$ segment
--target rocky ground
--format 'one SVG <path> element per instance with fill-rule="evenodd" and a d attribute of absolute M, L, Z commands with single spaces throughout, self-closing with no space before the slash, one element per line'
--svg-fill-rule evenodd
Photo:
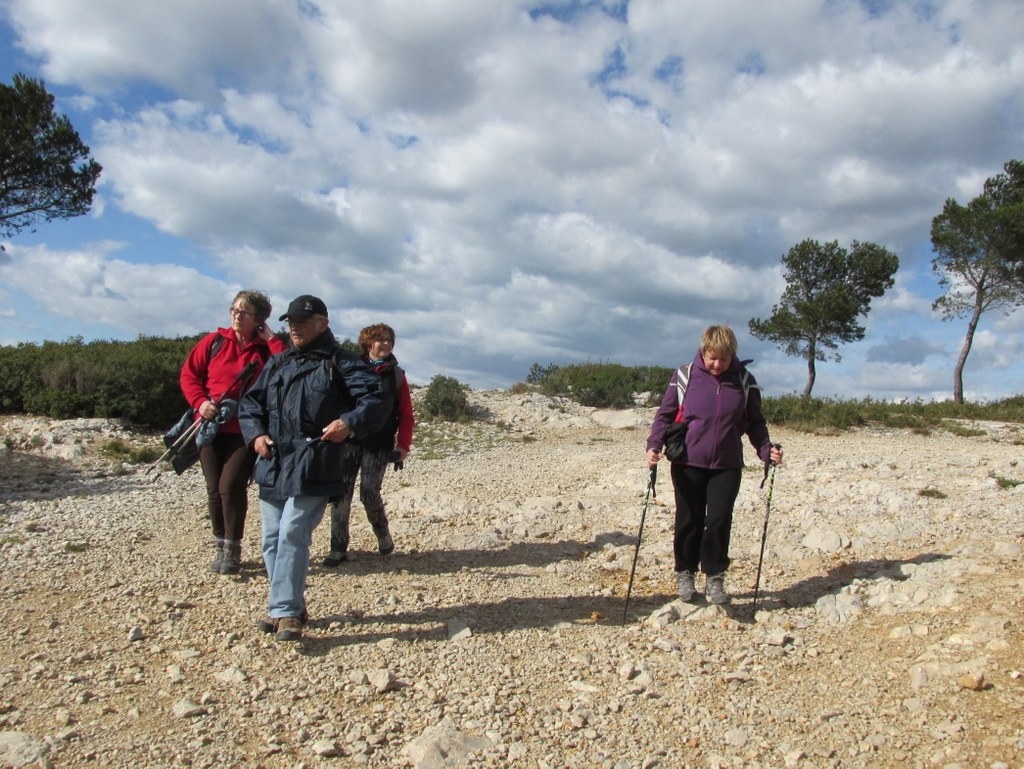
<path fill-rule="evenodd" d="M 317 530 L 308 591 L 312 620 L 301 643 L 282 644 L 256 630 L 268 590 L 258 552 L 259 522 L 254 500 L 240 576 L 213 575 L 199 469 L 180 477 L 110 460 L 99 448 L 157 441 L 103 421 L 5 418 L 0 426 L 0 754 L 5 766 L 102 767 L 597 767 L 639 769 L 687 767 L 1024 767 L 1024 635 L 1022 631 L 1024 435 L 1016 425 L 984 423 L 928 434 L 868 429 L 828 437 L 775 429 L 788 454 L 776 474 L 756 618 L 751 605 L 768 490 L 751 453 L 735 516 L 730 608 L 675 602 L 671 554 L 671 483 L 664 468 L 649 504 L 628 616 L 624 602 L 648 480 L 641 458 L 651 408 L 609 414 L 532 394 L 473 392 L 475 420 L 464 425 L 421 425 L 407 466 L 385 481 L 397 554 L 382 559 L 365 519 L 353 514 L 354 559 L 337 570 L 322 569 L 329 527 Z"/>

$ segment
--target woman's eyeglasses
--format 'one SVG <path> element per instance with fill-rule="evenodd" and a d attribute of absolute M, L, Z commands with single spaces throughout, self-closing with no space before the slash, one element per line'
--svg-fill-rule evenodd
<path fill-rule="evenodd" d="M 229 308 L 229 312 L 232 317 L 236 317 L 244 319 L 253 318 L 255 317 L 254 313 L 234 307 Z"/>

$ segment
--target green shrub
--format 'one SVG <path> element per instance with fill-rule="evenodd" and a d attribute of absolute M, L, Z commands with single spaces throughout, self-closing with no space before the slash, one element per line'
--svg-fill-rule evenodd
<path fill-rule="evenodd" d="M 119 418 L 143 427 L 165 428 L 174 422 L 187 407 L 179 386 L 179 373 L 185 358 L 201 336 L 174 339 L 144 338 L 132 342 L 116 341 L 97 341 L 85 344 L 79 336 L 63 342 L 47 341 L 40 345 L 19 345 L 15 347 L 0 347 L 0 409 L 8 413 L 31 413 L 56 418 L 100 417 Z"/>
<path fill-rule="evenodd" d="M 651 394 L 648 403 L 659 401 L 672 374 L 673 369 L 658 367 L 630 367 L 609 363 L 586 363 L 560 367 L 550 366 L 541 370 L 536 363 L 531 371 L 531 378 L 539 371 L 544 373 L 538 382 L 543 393 L 548 395 L 569 397 L 583 405 L 599 408 L 627 408 L 635 405 L 633 394 L 647 392 Z"/>
<path fill-rule="evenodd" d="M 468 404 L 466 392 L 466 387 L 454 378 L 442 375 L 436 375 L 431 379 L 421 403 L 422 410 L 426 416 L 447 421 L 457 421 L 467 416 Z"/>

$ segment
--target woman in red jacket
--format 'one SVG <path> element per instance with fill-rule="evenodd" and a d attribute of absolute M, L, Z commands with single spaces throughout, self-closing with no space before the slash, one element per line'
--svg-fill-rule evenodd
<path fill-rule="evenodd" d="M 286 349 L 286 344 L 274 336 L 265 324 L 272 310 L 269 298 L 261 291 L 243 290 L 236 295 L 230 308 L 231 328 L 221 328 L 200 340 L 187 357 L 180 376 L 181 389 L 188 403 L 203 419 L 214 420 L 220 412 L 220 401 L 227 399 L 237 402 L 243 392 L 257 377 L 269 357 Z M 199 456 L 207 487 L 209 511 L 216 550 L 210 569 L 214 573 L 233 574 L 240 571 L 241 544 L 248 505 L 247 485 L 256 456 L 244 443 L 237 418 L 233 416 L 221 425 L 211 443 L 200 447 Z M 255 371 L 242 382 L 238 377 L 249 363 L 256 363 Z"/>

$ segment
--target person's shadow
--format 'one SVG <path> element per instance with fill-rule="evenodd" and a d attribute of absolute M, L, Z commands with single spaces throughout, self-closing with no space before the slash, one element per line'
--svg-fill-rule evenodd
<path fill-rule="evenodd" d="M 625 588 L 610 596 L 528 596 L 489 601 L 483 599 L 455 606 L 403 608 L 379 613 L 356 611 L 343 615 L 329 615 L 312 621 L 310 625 L 332 631 L 327 637 L 306 637 L 303 642 L 304 654 L 325 655 L 338 646 L 378 642 L 388 638 L 405 641 L 444 640 L 448 635 L 450 622 L 455 630 L 467 625 L 473 635 L 492 634 L 524 629 L 554 629 L 561 625 L 615 625 L 636 623 L 676 599 L 676 595 L 656 592 L 631 595 L 628 616 L 624 618 Z M 952 557 L 944 554 L 925 553 L 906 560 L 876 559 L 839 564 L 824 574 L 769 591 L 759 591 L 757 609 L 762 611 L 811 606 L 822 596 L 838 591 L 858 579 L 909 579 L 900 567 L 907 564 L 921 564 Z M 504 551 L 468 551 L 478 567 L 486 564 L 488 556 L 497 556 L 489 564 L 496 567 L 531 561 L 545 551 L 532 544 L 523 544 Z M 753 589 L 732 594 L 732 602 L 724 608 L 731 617 L 742 622 L 753 622 L 751 610 Z M 481 571 L 480 594 L 486 594 L 488 582 L 496 579 L 513 579 L 523 575 Z M 599 536 L 585 547 L 593 548 L 601 539 L 626 535 L 615 532 Z M 577 542 L 551 543 L 556 548 L 584 545 Z"/>

